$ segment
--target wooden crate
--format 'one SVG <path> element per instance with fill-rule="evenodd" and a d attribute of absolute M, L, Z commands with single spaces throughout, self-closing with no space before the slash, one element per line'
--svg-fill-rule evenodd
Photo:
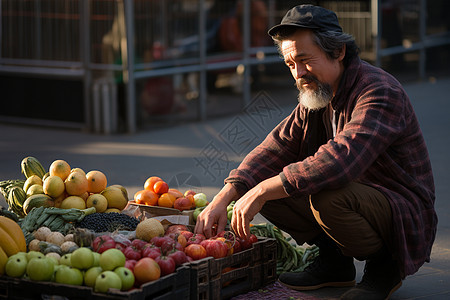
<path fill-rule="evenodd" d="M 261 238 L 259 241 L 253 244 L 252 248 L 248 249 L 224 258 L 216 259 L 209 257 L 188 263 L 191 269 L 191 275 L 190 284 L 191 288 L 190 297 L 192 300 L 203 299 L 226 299 L 257 289 L 273 282 L 276 280 L 276 251 L 277 251 L 275 239 L 267 238 Z"/>

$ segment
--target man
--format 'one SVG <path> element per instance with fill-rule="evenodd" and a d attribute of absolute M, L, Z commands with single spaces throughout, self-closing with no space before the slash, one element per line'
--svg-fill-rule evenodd
<path fill-rule="evenodd" d="M 330 286 L 351 287 L 341 299 L 386 299 L 400 287 L 405 277 L 416 272 L 429 258 L 436 231 L 437 218 L 434 208 L 434 182 L 427 149 L 416 117 L 408 97 L 398 81 L 382 70 L 360 60 L 354 39 L 342 30 L 334 13 L 321 7 L 300 4 L 287 12 L 280 24 L 268 30 L 296 82 L 299 104 L 265 139 L 262 143 L 248 154 L 237 169 L 233 170 L 225 181 L 225 185 L 208 206 L 198 217 L 195 231 L 211 236 L 214 224 L 220 232 L 226 225 L 226 205 L 236 199 L 231 223 L 232 229 L 241 237 L 249 236 L 249 225 L 255 215 L 259 212 L 274 224 L 291 235 L 298 244 L 316 244 L 319 248 L 319 256 L 304 272 L 280 274 L 279 282 L 296 290 L 310 290 Z M 354 258 L 367 261 L 362 279 L 355 287 Z"/>

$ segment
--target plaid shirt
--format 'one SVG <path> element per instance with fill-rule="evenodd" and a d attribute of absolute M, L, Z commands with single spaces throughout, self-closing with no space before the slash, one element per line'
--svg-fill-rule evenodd
<path fill-rule="evenodd" d="M 338 90 L 329 107 L 313 112 L 300 105 L 271 132 L 262 143 L 248 154 L 237 169 L 231 171 L 225 182 L 231 182 L 241 195 L 264 179 L 280 174 L 286 192 L 293 197 L 314 194 L 324 189 L 339 188 L 353 181 L 359 182 L 376 188 L 384 194 L 391 204 L 393 218 L 394 244 L 394 255 L 398 260 L 404 276 L 415 273 L 425 262 L 429 262 L 432 245 L 436 236 L 437 218 L 434 208 L 435 193 L 433 176 L 428 153 L 417 118 L 408 97 L 398 81 L 383 70 L 372 66 L 356 57 L 347 66 Z M 334 108 L 336 119 L 336 136 L 333 136 L 330 118 Z"/>

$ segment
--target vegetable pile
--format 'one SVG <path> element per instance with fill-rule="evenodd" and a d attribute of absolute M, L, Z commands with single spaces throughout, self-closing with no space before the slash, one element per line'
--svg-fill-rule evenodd
<path fill-rule="evenodd" d="M 262 237 L 275 238 L 277 245 L 277 273 L 278 275 L 285 272 L 296 272 L 303 271 L 314 259 L 318 254 L 319 247 L 314 246 L 306 248 L 291 243 L 292 239 L 291 237 L 286 237 L 280 229 L 272 224 L 268 223 L 253 225 L 250 228 L 251 233 Z"/>

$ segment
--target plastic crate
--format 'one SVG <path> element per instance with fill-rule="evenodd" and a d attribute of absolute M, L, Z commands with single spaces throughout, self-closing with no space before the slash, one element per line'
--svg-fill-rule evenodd
<path fill-rule="evenodd" d="M 14 299 L 18 300 L 29 299 L 51 299 L 56 296 L 60 296 L 64 299 L 75 300 L 129 300 L 156 299 L 160 300 L 171 299 L 190 299 L 190 268 L 186 266 L 181 266 L 173 273 L 165 276 L 155 281 L 147 283 L 138 288 L 126 292 L 118 291 L 111 291 L 107 293 L 95 293 L 92 288 L 84 286 L 77 286 L 61 284 L 50 282 L 36 282 L 31 280 L 10 278 L 5 276 L 0 278 L 0 299 Z"/>
<path fill-rule="evenodd" d="M 194 300 L 201 299 L 227 299 L 237 295 L 257 289 L 275 281 L 277 277 L 276 272 L 276 263 L 277 251 L 275 239 L 269 238 L 261 238 L 259 241 L 253 244 L 252 248 L 248 249 L 224 258 L 216 259 L 209 257 L 188 263 L 191 269 L 191 284 L 190 299 Z"/>

